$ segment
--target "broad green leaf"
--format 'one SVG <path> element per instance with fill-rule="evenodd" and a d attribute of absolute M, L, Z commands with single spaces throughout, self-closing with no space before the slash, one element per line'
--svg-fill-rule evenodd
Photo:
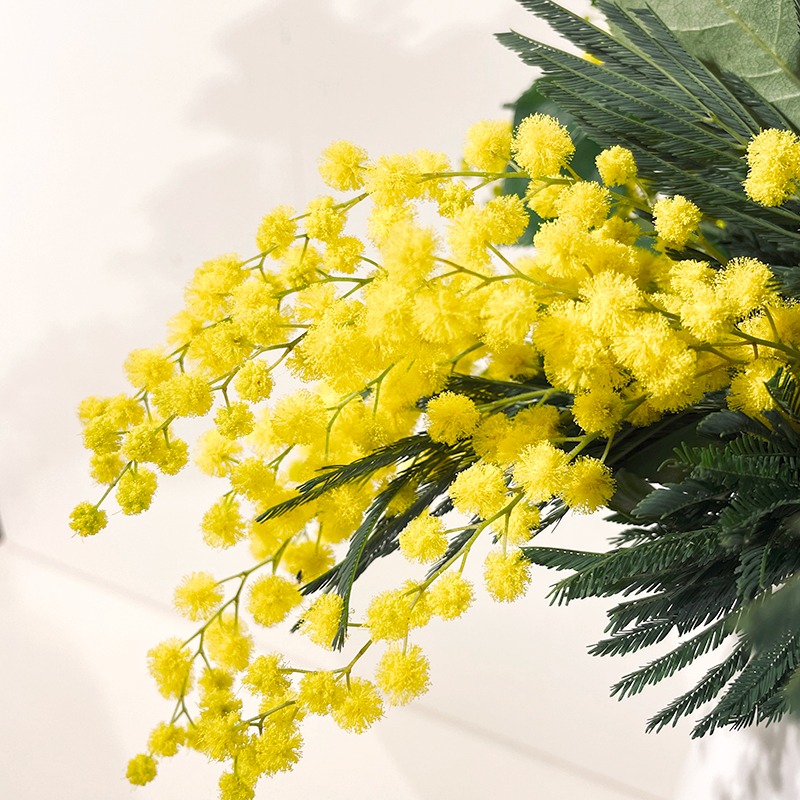
<path fill-rule="evenodd" d="M 738 75 L 763 97 L 774 104 L 796 128 L 800 129 L 800 47 L 795 0 L 648 0 L 648 4 L 691 53 L 701 60 Z M 641 0 L 616 0 L 617 5 L 628 8 L 640 8 L 646 4 Z"/>

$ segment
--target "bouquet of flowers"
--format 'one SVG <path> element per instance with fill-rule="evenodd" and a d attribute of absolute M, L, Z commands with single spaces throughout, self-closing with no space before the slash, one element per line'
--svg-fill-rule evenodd
<path fill-rule="evenodd" d="M 219 785 L 222 799 L 252 798 L 259 778 L 293 767 L 300 755 L 303 717 L 328 714 L 344 730 L 363 732 L 383 715 L 385 705 L 404 705 L 429 688 L 429 663 L 414 634 L 433 618 L 453 620 L 469 610 L 474 588 L 463 572 L 477 539 L 493 542 L 482 569 L 491 597 L 509 603 L 527 591 L 532 563 L 567 573 L 551 590 L 555 602 L 612 596 L 607 635 L 591 648 L 595 654 L 630 653 L 679 633 L 679 645 L 618 681 L 611 692 L 623 698 L 666 678 L 718 647 L 723 654 L 697 685 L 652 717 L 647 726 L 655 731 L 707 705 L 693 733 L 778 719 L 793 708 L 800 661 L 800 546 L 800 230 L 800 89 L 798 13 L 791 0 L 770 0 L 771 14 L 737 1 L 724 6 L 698 0 L 689 26 L 678 0 L 597 2 L 610 30 L 598 28 L 547 0 L 520 0 L 583 51 L 574 56 L 512 32 L 498 40 L 544 74 L 515 106 L 515 120 L 483 120 L 468 129 L 460 165 L 430 150 L 371 157 L 355 143 L 338 140 L 322 153 L 318 170 L 328 190 L 300 210 L 279 205 L 260 221 L 254 256 L 224 255 L 201 264 L 186 287 L 185 306 L 169 322 L 165 346 L 132 351 L 125 363 L 131 394 L 85 399 L 79 411 L 100 497 L 77 504 L 69 524 L 82 537 L 102 531 L 112 497 L 125 515 L 147 511 L 159 481 L 190 463 L 181 420 L 209 415 L 213 421 L 192 447 L 192 461 L 221 486 L 202 520 L 202 536 L 212 549 L 250 544 L 235 574 L 188 573 L 175 589 L 174 606 L 198 626 L 192 637 L 161 642 L 148 653 L 150 673 L 172 709 L 127 768 L 132 784 L 152 781 L 159 761 L 188 746 L 225 765 Z M 605 511 L 621 528 L 603 553 L 539 546 L 535 537 L 568 514 Z M 283 625 L 342 657 L 337 668 L 307 671 L 278 653 L 256 653 L 249 628 Z M 377 559 L 405 558 L 409 579 L 370 598 L 360 597 L 358 579 Z M 379 650 L 375 671 L 364 674 L 362 655 Z"/>

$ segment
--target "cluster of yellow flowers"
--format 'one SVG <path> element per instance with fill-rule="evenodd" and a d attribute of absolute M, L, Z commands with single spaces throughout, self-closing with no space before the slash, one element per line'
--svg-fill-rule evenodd
<path fill-rule="evenodd" d="M 756 416 L 773 404 L 763 382 L 800 356 L 800 306 L 780 299 L 768 266 L 747 257 L 726 262 L 702 236 L 702 211 L 683 196 L 659 197 L 639 175 L 632 152 L 615 146 L 597 156 L 600 183 L 581 179 L 569 166 L 574 147 L 568 132 L 552 117 L 533 114 L 515 130 L 504 121 L 481 121 L 468 131 L 463 163 L 453 168 L 445 155 L 427 151 L 369 159 L 363 148 L 338 141 L 323 152 L 319 172 L 330 189 L 352 195 L 316 197 L 302 212 L 283 205 L 265 214 L 257 233 L 258 255 L 246 260 L 230 254 L 202 264 L 186 288 L 184 308 L 170 320 L 167 346 L 133 351 L 124 365 L 134 393 L 110 398 L 89 397 L 79 407 L 93 477 L 106 488 L 100 501 L 80 503 L 70 522 L 80 536 L 95 534 L 108 523 L 102 503 L 113 493 L 122 512 L 135 515 L 149 508 L 160 474 L 174 475 L 188 463 L 189 447 L 174 431 L 181 418 L 213 414 L 213 426 L 197 440 L 192 456 L 199 469 L 226 482 L 223 495 L 205 512 L 201 532 L 210 547 L 226 548 L 248 539 L 253 566 L 223 580 L 203 572 L 187 575 L 174 593 L 177 610 L 202 625 L 190 639 L 164 641 L 149 653 L 150 670 L 163 696 L 176 700 L 175 713 L 151 733 L 147 751 L 130 761 L 128 779 L 142 785 L 155 777 L 157 761 L 187 746 L 229 765 L 219 784 L 224 799 L 251 798 L 259 777 L 291 768 L 301 753 L 300 723 L 306 714 L 327 714 L 344 729 L 361 733 L 383 714 L 384 702 L 401 705 L 428 690 L 430 665 L 411 633 L 434 618 L 455 619 L 469 609 L 474 587 L 461 575 L 471 547 L 481 535 L 496 542 L 485 563 L 485 588 L 499 602 L 523 595 L 531 577 L 521 547 L 538 531 L 543 505 L 556 501 L 585 514 L 605 506 L 615 487 L 605 460 L 616 433 L 626 424 L 644 426 L 700 400 L 707 391 L 728 388 L 730 406 Z M 333 591 L 306 598 L 301 589 L 334 566 L 376 494 L 405 468 L 394 464 L 322 494 L 262 524 L 254 515 L 297 495 L 294 487 L 333 465 L 347 464 L 420 431 L 450 451 L 459 468 L 446 493 L 461 517 L 452 522 L 432 506 L 408 520 L 397 540 L 404 557 L 428 570 L 423 577 L 373 597 L 359 623 L 348 621 L 346 599 Z M 329 650 L 344 624 L 361 646 L 344 667 L 327 672 L 295 668 L 277 654 L 255 655 L 246 617 L 259 627 L 299 621 L 299 631 Z M 788 198 L 797 182 L 797 166 L 766 175 L 769 147 L 789 148 L 781 131 L 765 131 L 750 145 L 748 191 L 758 201 Z M 516 388 L 506 396 L 484 403 L 452 389 L 454 377 L 478 375 Z M 531 251 L 509 250 L 527 228 L 526 204 L 544 218 Z M 372 680 L 351 673 L 372 644 L 385 647 Z M 347 234 L 348 216 L 360 205 L 370 205 L 366 239 Z M 531 180 L 525 200 L 483 188 L 516 179 Z M 411 484 L 393 498 L 386 515 L 406 513 L 418 496 Z M 287 372 L 298 389 L 272 395 Z M 588 445 L 606 443 L 600 458 L 584 454 Z M 439 229 L 422 222 L 438 214 Z"/>

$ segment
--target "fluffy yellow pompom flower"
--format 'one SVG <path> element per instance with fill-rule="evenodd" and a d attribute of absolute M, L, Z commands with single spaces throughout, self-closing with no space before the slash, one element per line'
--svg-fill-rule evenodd
<path fill-rule="evenodd" d="M 637 177 L 637 166 L 632 152 L 626 148 L 616 145 L 602 151 L 595 159 L 595 163 L 603 183 L 608 186 L 621 185 Z"/>
<path fill-rule="evenodd" d="M 81 502 L 75 507 L 70 516 L 70 528 L 83 537 L 97 534 L 101 530 L 105 528 L 107 524 L 107 513 L 90 502 Z"/>
<path fill-rule="evenodd" d="M 429 606 L 433 614 L 447 620 L 455 619 L 467 611 L 474 599 L 473 585 L 456 572 L 447 572 L 438 579 L 428 591 L 427 596 Z"/>
<path fill-rule="evenodd" d="M 728 306 L 733 317 L 742 318 L 766 305 L 775 303 L 777 299 L 776 283 L 774 275 L 767 265 L 753 258 L 738 257 L 731 260 L 724 269 L 716 274 L 716 289 Z"/>
<path fill-rule="evenodd" d="M 600 508 L 604 507 L 610 499 L 614 491 L 614 482 L 609 468 L 597 459 L 589 457 L 581 457 L 571 464 L 568 473 L 567 481 L 560 494 L 565 503 L 573 510 L 583 513 L 591 513 Z"/>
<path fill-rule="evenodd" d="M 473 268 L 488 265 L 492 259 L 487 246 L 490 240 L 486 227 L 486 215 L 482 206 L 470 205 L 457 212 L 453 217 L 453 221 L 447 232 L 447 240 L 454 258 L 460 262 L 469 265 Z"/>
<path fill-rule="evenodd" d="M 221 669 L 214 669 L 206 667 L 201 674 L 198 682 L 203 700 L 202 701 L 205 708 L 210 708 L 213 704 L 210 700 L 211 695 L 227 692 L 232 688 L 234 680 L 234 676 L 228 671 Z"/>
<path fill-rule="evenodd" d="M 242 447 L 237 441 L 228 439 L 223 436 L 214 428 L 201 435 L 197 441 L 197 450 L 195 454 L 195 462 L 202 472 L 208 475 L 216 477 L 222 477 L 228 474 L 235 465 L 236 457 L 241 453 Z"/>
<path fill-rule="evenodd" d="M 247 271 L 242 268 L 241 260 L 234 254 L 204 262 L 197 270 L 184 291 L 187 311 L 196 318 L 207 320 L 215 320 L 225 315 L 228 308 L 230 292 L 247 276 Z"/>
<path fill-rule="evenodd" d="M 318 169 L 325 184 L 337 190 L 348 191 L 360 188 L 364 183 L 364 171 L 368 156 L 364 149 L 348 141 L 340 140 L 331 144 L 322 152 Z"/>
<path fill-rule="evenodd" d="M 424 625 L 430 620 L 431 611 L 425 595 L 408 594 L 409 584 L 404 588 L 382 592 L 373 598 L 366 611 L 364 624 L 369 630 L 371 637 L 375 640 L 395 641 L 404 638 L 410 629 Z"/>
<path fill-rule="evenodd" d="M 214 418 L 215 425 L 219 431 L 225 438 L 236 439 L 252 432 L 255 426 L 255 417 L 245 402 L 234 402 L 219 408 Z"/>
<path fill-rule="evenodd" d="M 79 419 L 84 425 L 94 419 L 102 415 L 107 411 L 110 404 L 109 398 L 92 395 L 81 400 L 77 409 L 77 415 Z"/>
<path fill-rule="evenodd" d="M 743 185 L 746 194 L 756 202 L 766 206 L 779 206 L 792 196 L 800 183 L 800 139 L 792 132 L 787 130 L 767 129 L 753 137 L 748 146 L 746 156 L 749 167 L 748 175 Z"/>
<path fill-rule="evenodd" d="M 326 593 L 317 598 L 314 602 L 303 614 L 303 623 L 301 629 L 313 642 L 330 650 L 340 625 L 343 608 L 343 598 L 335 593 Z"/>
<path fill-rule="evenodd" d="M 486 588 L 493 599 L 499 602 L 512 602 L 524 594 L 530 581 L 530 564 L 519 549 L 506 553 L 498 549 L 490 552 L 486 557 L 484 575 Z"/>
<path fill-rule="evenodd" d="M 449 181 L 440 191 L 437 198 L 440 217 L 447 219 L 451 219 L 463 209 L 473 204 L 474 199 L 473 194 L 469 186 L 462 181 Z"/>
<path fill-rule="evenodd" d="M 397 155 L 382 156 L 373 164 L 365 169 L 365 188 L 372 196 L 377 205 L 396 206 L 403 205 L 406 201 L 419 197 L 423 187 L 421 182 L 422 174 L 416 159 L 409 155 L 395 154 Z"/>
<path fill-rule="evenodd" d="M 169 757 L 174 756 L 177 752 L 179 747 L 185 743 L 186 739 L 186 731 L 182 728 L 173 724 L 161 723 L 152 730 L 148 739 L 148 745 L 151 753 L 158 756 L 165 757 Z"/>
<path fill-rule="evenodd" d="M 252 346 L 243 335 L 242 319 L 238 315 L 235 319 L 223 320 L 212 326 L 207 327 L 197 336 L 192 341 L 187 352 L 187 360 L 208 378 L 212 378 L 223 375 L 238 367 L 252 351 Z"/>
<path fill-rule="evenodd" d="M 352 274 L 359 265 L 364 249 L 364 243 L 356 237 L 350 236 L 344 236 L 327 242 L 325 251 L 323 255 L 323 265 L 327 271 L 337 273 Z"/>
<path fill-rule="evenodd" d="M 245 358 L 251 354 L 246 343 L 263 347 L 267 347 L 283 340 L 283 332 L 282 326 L 287 320 L 280 313 L 278 301 L 274 294 L 276 289 L 274 276 L 270 276 L 269 281 L 258 277 L 250 277 L 232 291 L 230 314 L 232 323 L 230 327 L 235 340 L 233 344 L 241 345 L 240 355 Z M 241 360 L 231 368 L 242 366 Z M 212 341 L 212 348 L 216 343 Z"/>
<path fill-rule="evenodd" d="M 610 386 L 599 384 L 576 396 L 573 401 L 572 414 L 574 419 L 581 428 L 588 433 L 600 432 L 607 437 L 613 434 L 621 425 L 624 405 L 621 395 Z"/>
<path fill-rule="evenodd" d="M 602 226 L 608 215 L 611 202 L 611 196 L 607 189 L 593 181 L 579 181 L 560 192 L 556 201 L 556 211 L 558 216 L 582 227 L 587 229 Z"/>
<path fill-rule="evenodd" d="M 630 277 L 609 270 L 589 278 L 581 283 L 579 291 L 580 297 L 588 304 L 583 309 L 592 327 L 602 334 L 612 336 L 622 327 L 632 319 L 637 309 L 643 305 L 642 294 L 635 281 Z"/>
<path fill-rule="evenodd" d="M 151 756 L 144 754 L 139 754 L 130 760 L 127 767 L 126 776 L 129 782 L 134 785 L 145 785 L 154 779 L 157 773 L 157 766 L 156 762 Z"/>
<path fill-rule="evenodd" d="M 367 230 L 369 239 L 380 247 L 392 235 L 395 224 L 413 222 L 414 214 L 408 205 L 385 205 L 375 204 L 370 212 Z"/>
<path fill-rule="evenodd" d="M 688 347 L 686 337 L 671 327 L 665 316 L 645 315 L 637 323 L 626 328 L 611 345 L 618 359 L 645 387 L 650 396 L 647 401 L 655 408 L 674 410 L 684 407 L 696 399 L 691 393 L 696 383 L 695 379 L 697 359 L 696 353 Z"/>
<path fill-rule="evenodd" d="M 225 496 L 212 505 L 203 516 L 201 523 L 204 541 L 211 547 L 220 548 L 227 548 L 233 546 L 245 536 L 245 527 L 238 502 L 229 496 Z"/>
<path fill-rule="evenodd" d="M 340 234 L 345 223 L 345 216 L 341 211 L 334 208 L 335 202 L 331 196 L 319 196 L 309 202 L 306 208 L 305 225 L 306 234 L 311 238 L 323 241 L 329 241 L 337 238 Z"/>
<path fill-rule="evenodd" d="M 297 702 L 300 707 L 312 714 L 328 714 L 332 706 L 340 704 L 344 698 L 345 689 L 341 681 L 337 680 L 336 676 L 330 672 L 323 671 L 305 673 L 299 682 Z"/>
<path fill-rule="evenodd" d="M 508 517 L 505 532 L 508 542 L 512 544 L 519 545 L 529 541 L 533 535 L 533 531 L 539 526 L 541 519 L 540 509 L 536 506 L 531 506 L 521 501 L 515 505 Z"/>
<path fill-rule="evenodd" d="M 696 205 L 681 195 L 677 195 L 658 201 L 653 205 L 653 215 L 656 232 L 667 244 L 676 249 L 682 249 L 688 241 L 692 234 L 696 232 L 702 218 L 702 213 Z"/>
<path fill-rule="evenodd" d="M 232 772 L 225 772 L 220 775 L 219 783 L 219 796 L 220 800 L 252 800 L 255 796 L 255 780 L 248 780 L 240 774 Z M 240 753 L 240 758 L 243 762 L 246 754 L 250 752 L 246 747 Z"/>
<path fill-rule="evenodd" d="M 135 470 L 129 470 L 121 478 L 117 485 L 116 498 L 123 513 L 131 515 L 141 513 L 150 507 L 157 485 L 157 478 L 155 473 L 140 467 Z"/>
<path fill-rule="evenodd" d="M 549 440 L 559 436 L 560 415 L 557 407 L 548 405 L 537 404 L 519 411 L 512 419 L 511 431 L 499 449 L 499 454 L 503 463 L 516 461 L 524 447 L 545 440 Z"/>
<path fill-rule="evenodd" d="M 484 290 L 480 311 L 482 326 L 482 337 L 492 349 L 503 350 L 524 340 L 536 316 L 536 305 L 528 288 L 519 282 L 499 282 Z"/>
<path fill-rule="evenodd" d="M 482 120 L 469 127 L 467 131 L 463 155 L 466 163 L 478 170 L 497 173 L 504 171 L 511 156 L 512 125 L 509 121 L 501 120 Z"/>
<path fill-rule="evenodd" d="M 374 597 L 367 609 L 365 617 L 365 623 L 373 640 L 383 640 L 392 641 L 404 638 L 410 629 L 409 609 L 410 603 L 409 598 L 404 596 L 402 592 L 397 590 L 390 590 L 381 593 Z"/>
<path fill-rule="evenodd" d="M 475 452 L 482 460 L 493 463 L 502 463 L 499 454 L 499 450 L 503 442 L 509 435 L 512 429 L 512 425 L 508 417 L 502 413 L 495 413 L 483 419 L 473 435 L 471 444 Z"/>
<path fill-rule="evenodd" d="M 523 489 L 528 500 L 534 504 L 549 500 L 559 492 L 563 486 L 566 478 L 569 461 L 568 455 L 555 447 L 549 442 L 541 442 L 525 447 L 513 469 L 515 480 Z"/>
<path fill-rule="evenodd" d="M 363 678 L 351 678 L 349 685 L 344 693 L 332 707 L 331 716 L 338 725 L 345 730 L 357 733 L 362 733 L 383 716 L 383 704 L 377 689 L 373 683 Z"/>
<path fill-rule="evenodd" d="M 97 454 L 106 455 L 118 452 L 121 442 L 121 435 L 118 429 L 118 425 L 104 416 L 100 416 L 87 422 L 83 430 L 83 442 L 85 447 Z"/>
<path fill-rule="evenodd" d="M 502 469 L 494 464 L 479 461 L 458 474 L 448 489 L 449 494 L 457 510 L 466 514 L 476 514 L 485 519 L 491 517 L 499 511 L 506 503 L 506 486 Z"/>
<path fill-rule="evenodd" d="M 544 219 L 548 219 L 558 215 L 558 201 L 561 194 L 566 187 L 562 184 L 549 184 L 545 181 L 531 180 L 527 189 L 525 199 L 526 204 L 535 214 Z"/>
<path fill-rule="evenodd" d="M 91 477 L 100 484 L 110 484 L 114 482 L 126 464 L 121 457 L 115 453 L 92 453 L 90 460 L 91 467 L 90 472 Z"/>
<path fill-rule="evenodd" d="M 205 572 L 194 572 L 184 577 L 180 585 L 175 590 L 173 600 L 176 609 L 190 620 L 197 621 L 206 619 L 217 609 L 225 594 L 212 574 Z"/>
<path fill-rule="evenodd" d="M 564 165 L 566 165 L 574 152 L 575 148 L 567 129 L 552 116 L 540 114 L 535 114 L 523 120 L 517 128 L 512 143 L 512 153 L 517 164 L 533 178 L 556 175 Z"/>
<path fill-rule="evenodd" d="M 430 685 L 429 672 L 429 662 L 418 645 L 411 645 L 404 650 L 400 645 L 393 645 L 388 648 L 378 663 L 376 673 L 376 684 L 387 697 L 391 705 L 404 705 L 427 691 Z"/>
<path fill-rule="evenodd" d="M 101 401 L 99 405 L 94 407 L 93 413 L 87 412 L 88 416 L 79 415 L 84 424 L 102 419 L 110 425 L 120 429 L 141 423 L 145 417 L 144 407 L 137 399 L 121 394 Z"/>
<path fill-rule="evenodd" d="M 173 637 L 162 642 L 155 647 L 148 651 L 148 670 L 155 681 L 159 692 L 166 698 L 176 698 L 190 690 L 192 683 L 192 657 L 189 651 L 183 645 L 180 639 Z"/>
<path fill-rule="evenodd" d="M 447 540 L 441 519 L 424 513 L 410 522 L 399 535 L 399 543 L 401 551 L 407 559 L 427 563 L 437 560 L 443 556 L 447 548 Z"/>
<path fill-rule="evenodd" d="M 764 411 L 774 407 L 775 401 L 767 389 L 765 383 L 773 377 L 781 364 L 776 359 L 760 358 L 732 378 L 727 403 L 730 409 L 741 411 L 755 418 Z"/>
<path fill-rule="evenodd" d="M 157 460 L 161 452 L 166 449 L 166 444 L 163 431 L 160 427 L 151 423 L 145 422 L 130 429 L 124 438 L 120 453 L 127 461 L 151 462 Z"/>
<path fill-rule="evenodd" d="M 159 385 L 153 394 L 153 403 L 158 411 L 166 417 L 204 416 L 211 409 L 213 402 L 212 393 L 208 381 L 201 376 L 187 373 L 181 373 Z"/>
<path fill-rule="evenodd" d="M 441 177 L 433 177 L 433 173 L 445 173 L 451 170 L 450 160 L 446 154 L 425 149 L 418 149 L 412 155 L 421 174 L 431 176 L 422 183 L 420 196 L 424 199 L 436 201 L 449 178 Z"/>
<path fill-rule="evenodd" d="M 239 710 L 225 709 L 221 711 L 206 711 L 197 717 L 192 733 L 192 744 L 194 749 L 205 754 L 210 760 L 221 761 L 233 757 L 242 747 L 246 742 Z"/>
<path fill-rule="evenodd" d="M 131 352 L 124 364 L 124 369 L 130 382 L 135 388 L 150 390 L 172 376 L 175 369 L 175 363 L 169 360 L 160 349 L 153 348 L 151 349 L 138 349 Z"/>
<path fill-rule="evenodd" d="M 256 693 L 267 699 L 281 699 L 291 687 L 291 682 L 284 672 L 285 666 L 281 654 L 259 655 L 249 666 L 242 682 Z"/>
<path fill-rule="evenodd" d="M 325 404 L 321 397 L 304 388 L 292 394 L 285 396 L 278 401 L 273 411 L 272 422 L 272 430 L 275 437 L 285 444 L 311 444 L 323 437 L 328 418 Z"/>
<path fill-rule="evenodd" d="M 383 265 L 389 276 L 402 285 L 415 284 L 425 279 L 434 267 L 436 240 L 432 229 L 420 226 L 414 223 L 401 221 L 393 226 L 391 236 L 381 243 L 381 252 L 383 256 Z"/>
<path fill-rule="evenodd" d="M 294 575 L 299 575 L 303 582 L 307 582 L 323 574 L 335 564 L 335 557 L 332 548 L 314 540 L 292 542 L 286 547 L 282 560 L 282 564 L 288 572 Z"/>
<path fill-rule="evenodd" d="M 680 317 L 683 328 L 702 341 L 713 341 L 723 335 L 731 326 L 731 309 L 722 296 L 711 287 L 698 285 L 689 299 L 679 306 Z"/>
<path fill-rule="evenodd" d="M 153 461 L 162 473 L 168 475 L 175 475 L 185 467 L 188 462 L 188 446 L 186 442 L 171 436 L 168 446 L 160 451 Z"/>
<path fill-rule="evenodd" d="M 447 391 L 430 400 L 427 406 L 428 425 L 427 429 L 429 435 L 434 441 L 454 444 L 461 439 L 468 438 L 475 431 L 480 420 L 480 414 L 474 402 L 467 396 Z"/>
<path fill-rule="evenodd" d="M 206 630 L 204 640 L 209 657 L 225 670 L 243 671 L 249 664 L 253 645 L 253 637 L 248 634 L 242 618 L 234 618 L 233 614 L 224 613 L 223 617 L 219 617 L 210 624 Z"/>
<path fill-rule="evenodd" d="M 302 288 L 318 279 L 318 271 L 322 263 L 322 257 L 320 251 L 312 245 L 305 242 L 289 248 L 282 258 L 282 268 L 279 274 L 279 279 L 283 285 L 295 288 Z"/>
<path fill-rule="evenodd" d="M 270 252 L 271 257 L 278 258 L 283 255 L 295 239 L 297 228 L 297 222 L 294 216 L 294 208 L 284 205 L 273 209 L 263 217 L 256 235 L 256 243 L 260 252 Z"/>
<path fill-rule="evenodd" d="M 484 237 L 496 245 L 511 245 L 516 243 L 526 229 L 529 219 L 522 200 L 514 194 L 500 196 L 489 201 L 482 209 L 482 225 Z"/>
<path fill-rule="evenodd" d="M 266 627 L 276 625 L 284 619 L 292 609 L 301 603 L 302 596 L 296 584 L 286 579 L 276 575 L 260 577 L 252 586 L 248 603 L 248 609 L 257 623 Z"/>
<path fill-rule="evenodd" d="M 233 386 L 243 400 L 255 403 L 269 398 L 274 385 L 270 366 L 263 361 L 248 360 L 237 373 L 233 381 Z"/>
<path fill-rule="evenodd" d="M 253 785 L 260 775 L 273 775 L 279 772 L 288 771 L 298 762 L 301 754 L 302 740 L 294 710 L 288 710 L 285 712 L 271 715 L 266 719 L 263 732 L 254 742 L 256 758 L 248 763 L 246 758 L 240 758 L 239 776 L 244 779 L 251 775 Z"/>
<path fill-rule="evenodd" d="M 175 346 L 184 346 L 202 331 L 205 319 L 195 311 L 184 308 L 177 312 L 167 320 L 167 335 L 166 340 L 168 344 Z"/>

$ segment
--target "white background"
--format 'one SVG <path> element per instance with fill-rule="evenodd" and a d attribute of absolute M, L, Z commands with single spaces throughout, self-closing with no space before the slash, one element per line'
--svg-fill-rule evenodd
<path fill-rule="evenodd" d="M 375 155 L 424 147 L 458 156 L 465 128 L 478 119 L 498 117 L 532 80 L 531 72 L 491 36 L 510 27 L 538 38 L 550 34 L 511 0 L 286 0 L 170 1 L 160 0 L 33 0 L 5 7 L 0 32 L 0 203 L 0 309 L 0 511 L 7 536 L 0 551 L 0 799 L 215 798 L 218 767 L 191 753 L 166 762 L 155 784 L 133 791 L 123 778 L 127 758 L 143 749 L 148 731 L 170 710 L 145 675 L 145 652 L 157 641 L 186 629 L 170 608 L 171 590 L 184 572 L 225 564 L 200 545 L 196 523 L 217 489 L 200 476 L 182 475 L 160 491 L 153 509 L 141 518 L 112 517 L 108 530 L 88 542 L 71 537 L 65 521 L 74 503 L 94 497 L 74 410 L 81 397 L 125 390 L 120 365 L 131 348 L 159 343 L 165 321 L 181 304 L 181 288 L 198 262 L 229 250 L 251 255 L 259 217 L 278 202 L 300 205 L 323 189 L 314 168 L 319 151 L 335 138 L 352 138 Z M 683 687 L 671 686 L 622 705 L 607 698 L 607 686 L 639 662 L 593 661 L 585 650 L 604 628 L 602 603 L 551 609 L 543 598 L 552 576 L 537 572 L 529 597 L 511 608 L 482 599 L 466 619 L 426 630 L 422 642 L 431 657 L 434 685 L 425 699 L 398 711 L 360 738 L 342 733 L 326 720 L 306 724 L 306 755 L 294 774 L 263 782 L 257 797 L 399 800 L 512 797 L 664 800 L 674 795 L 688 743 L 686 728 L 645 737 L 645 719 Z M 578 519 L 563 536 L 600 549 L 607 532 L 597 520 Z M 297 647 L 286 635 L 261 636 L 264 647 Z"/>

